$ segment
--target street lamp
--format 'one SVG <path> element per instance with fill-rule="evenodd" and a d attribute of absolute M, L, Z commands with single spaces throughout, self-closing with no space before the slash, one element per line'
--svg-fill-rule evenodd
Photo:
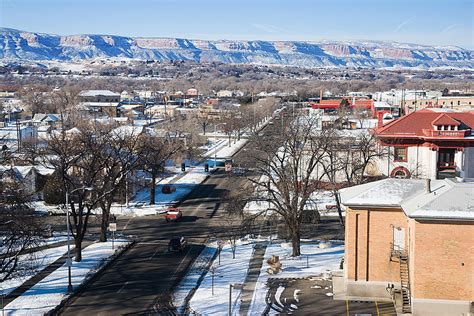
<path fill-rule="evenodd" d="M 67 232 L 67 249 L 68 257 L 67 255 L 68 276 L 68 293 L 71 293 L 73 289 L 71 279 L 71 269 L 72 263 L 70 249 L 70 231 L 69 210 L 69 194 L 71 194 L 79 190 L 90 191 L 94 188 L 91 187 L 80 187 L 82 188 L 77 188 L 73 190 L 70 192 L 66 191 L 66 210 Z"/>

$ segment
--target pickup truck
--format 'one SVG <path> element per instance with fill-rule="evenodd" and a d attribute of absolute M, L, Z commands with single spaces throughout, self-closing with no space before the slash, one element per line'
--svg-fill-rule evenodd
<path fill-rule="evenodd" d="M 182 219 L 182 212 L 177 208 L 169 208 L 165 214 L 165 218 L 167 222 L 171 222 L 178 221 Z"/>

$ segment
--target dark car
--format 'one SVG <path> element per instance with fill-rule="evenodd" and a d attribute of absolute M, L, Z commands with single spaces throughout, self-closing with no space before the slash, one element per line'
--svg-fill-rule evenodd
<path fill-rule="evenodd" d="M 173 237 L 170 241 L 168 247 L 168 251 L 180 252 L 186 248 L 187 243 L 184 237 Z"/>

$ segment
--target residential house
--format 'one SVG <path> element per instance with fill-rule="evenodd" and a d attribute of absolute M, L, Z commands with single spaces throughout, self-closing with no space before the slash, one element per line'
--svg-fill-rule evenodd
<path fill-rule="evenodd" d="M 445 109 L 424 109 L 409 114 L 397 120 L 392 121 L 386 124 L 379 118 L 378 127 L 373 130 L 383 146 L 388 147 L 389 155 L 379 162 L 379 172 L 383 175 L 402 178 L 419 177 L 435 179 L 440 179 L 448 177 L 474 178 L 474 112 L 456 112 Z"/>
<path fill-rule="evenodd" d="M 85 90 L 87 91 L 82 91 L 79 95 L 81 103 L 78 105 L 96 116 L 102 116 L 106 115 L 112 117 L 119 116 L 119 110 L 118 108 L 120 104 L 120 94 L 107 90 Z"/>
<path fill-rule="evenodd" d="M 341 199 L 346 209 L 345 232 L 345 252 L 343 273 L 335 273 L 333 279 L 335 299 L 345 299 L 371 301 L 394 301 L 399 313 L 411 313 L 415 315 L 469 315 L 473 312 L 474 290 L 474 182 L 457 182 L 453 179 L 433 180 L 407 179 L 394 179 L 390 178 L 340 190 Z"/>

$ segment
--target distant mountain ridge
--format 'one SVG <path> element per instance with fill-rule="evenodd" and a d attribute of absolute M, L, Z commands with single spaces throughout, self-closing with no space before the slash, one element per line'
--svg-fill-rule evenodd
<path fill-rule="evenodd" d="M 474 51 L 452 46 L 431 46 L 391 42 L 361 41 L 324 41 L 318 42 L 284 41 L 195 40 L 176 38 L 151 38 L 102 35 L 72 35 L 64 36 L 21 31 L 16 29 L 0 28 L 0 60 L 9 61 L 27 60 L 32 61 L 77 61 L 98 58 L 123 58 L 166 61 L 175 60 L 190 60 L 198 62 L 217 62 L 243 64 L 284 65 L 309 68 L 322 67 L 412 67 L 433 68 L 442 67 L 474 69 Z"/>

